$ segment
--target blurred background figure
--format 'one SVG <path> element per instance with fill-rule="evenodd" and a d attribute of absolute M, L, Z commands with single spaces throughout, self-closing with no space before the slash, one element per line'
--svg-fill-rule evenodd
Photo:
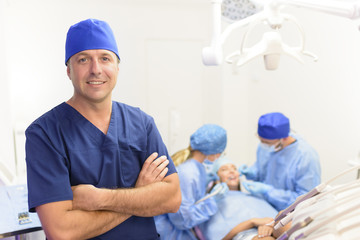
<path fill-rule="evenodd" d="M 294 202 L 297 197 L 307 192 L 319 184 L 320 184 L 321 174 L 319 159 L 317 152 L 303 139 L 298 135 L 290 134 L 290 126 L 289 119 L 281 113 L 274 112 L 260 116 L 258 123 L 258 135 L 260 142 L 257 151 L 257 159 L 254 165 L 250 167 L 244 165 L 239 168 L 240 173 L 245 175 L 247 179 L 253 180 L 253 182 L 249 181 L 243 183 L 245 189 L 254 195 L 262 197 L 275 207 L 279 211 L 287 207 Z"/>
<path fill-rule="evenodd" d="M 182 196 L 182 202 L 178 212 L 166 214 L 155 217 L 156 226 L 161 239 L 172 239 L 185 240 L 189 239 L 193 240 L 200 239 L 205 239 L 198 225 L 206 221 L 218 211 L 217 204 L 229 190 L 226 184 L 215 186 L 213 190 L 218 192 L 216 195 L 198 203 L 196 202 L 206 196 L 207 175 L 203 161 L 213 162 L 218 159 L 225 149 L 227 142 L 227 135 L 226 130 L 219 126 L 214 124 L 205 124 L 193 133 L 190 138 L 190 146 L 174 154 L 172 158 L 177 166 L 180 181 L 180 185 Z"/>

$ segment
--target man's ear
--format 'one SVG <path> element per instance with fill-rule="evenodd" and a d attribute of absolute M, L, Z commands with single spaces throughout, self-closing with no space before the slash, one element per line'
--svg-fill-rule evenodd
<path fill-rule="evenodd" d="M 70 70 L 71 72 L 70 67 L 68 63 L 67 68 L 67 74 L 69 79 L 71 80 L 70 75 Z"/>

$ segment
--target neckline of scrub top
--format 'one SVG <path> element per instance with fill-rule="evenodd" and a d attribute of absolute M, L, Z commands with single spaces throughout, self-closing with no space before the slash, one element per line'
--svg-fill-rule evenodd
<path fill-rule="evenodd" d="M 69 104 L 65 102 L 64 101 L 64 106 L 69 109 L 71 110 L 71 118 L 80 121 L 82 121 L 84 124 L 89 126 L 89 128 L 86 128 L 88 132 L 92 139 L 102 145 L 107 144 L 114 141 L 112 140 L 115 139 L 116 132 L 114 128 L 116 124 L 114 123 L 115 119 L 114 117 L 115 113 L 114 103 L 112 101 L 112 108 L 109 126 L 108 129 L 107 134 L 105 134 L 97 127 L 77 110 Z M 101 142 L 97 141 L 102 138 Z M 100 139 L 99 137 L 100 134 Z"/>

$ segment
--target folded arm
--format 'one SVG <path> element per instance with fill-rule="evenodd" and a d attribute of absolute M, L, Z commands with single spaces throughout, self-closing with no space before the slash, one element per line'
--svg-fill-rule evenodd
<path fill-rule="evenodd" d="M 91 211 L 73 210 L 72 201 L 68 200 L 69 201 L 62 201 L 50 203 L 38 206 L 36 209 L 46 235 L 48 240 L 55 239 L 63 240 L 62 239 L 70 240 L 73 239 L 86 239 L 94 237 L 104 233 L 115 227 L 131 216 L 129 215 L 122 214 L 109 211 Z"/>
<path fill-rule="evenodd" d="M 156 154 L 152 154 L 145 162 L 137 180 L 135 188 L 113 189 L 105 189 L 97 188 L 91 185 L 80 185 L 73 187 L 74 201 L 74 208 L 89 211 L 104 210 L 117 212 L 119 213 L 146 217 L 155 216 L 160 214 L 178 211 L 181 203 L 181 194 L 177 172 L 164 177 L 167 171 L 168 160 L 163 156 L 154 160 L 157 156 Z"/>
<path fill-rule="evenodd" d="M 162 180 L 162 181 L 135 188 L 127 189 L 103 189 L 97 188 L 91 185 L 80 185 L 73 188 L 74 200 L 76 203 L 76 209 L 80 209 L 88 211 L 103 210 L 112 211 L 120 213 L 146 217 L 159 215 L 164 213 L 175 212 L 178 210 L 181 202 L 181 194 L 179 186 L 179 181 L 177 173 L 173 173 Z"/>

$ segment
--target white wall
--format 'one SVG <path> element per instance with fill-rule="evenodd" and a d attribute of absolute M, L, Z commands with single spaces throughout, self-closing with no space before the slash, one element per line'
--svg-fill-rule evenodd
<path fill-rule="evenodd" d="M 15 173 L 15 166 L 14 145 L 14 141 L 12 133 L 12 118 L 11 113 L 12 108 L 10 100 L 10 89 L 7 72 L 7 63 L 6 58 L 7 56 L 5 52 L 6 48 L 6 44 L 8 40 L 3 37 L 0 37 L 0 50 L 1 54 L 0 61 L 0 67 L 1 77 L 0 81 L 2 90 L 0 96 L 0 101 L 1 105 L 0 110 L 1 114 L 0 135 L 0 164 L 1 166 L 5 165 L 11 171 Z M 4 0 L 0 0 L 0 36 L 5 36 L 4 27 L 7 23 L 4 16 L 5 2 Z M 4 184 L 5 179 L 0 179 L 0 185 Z"/>
<path fill-rule="evenodd" d="M 290 118 L 292 128 L 304 137 L 319 153 L 323 173 L 322 180 L 328 180 L 339 172 L 349 167 L 347 161 L 356 157 L 360 149 L 360 111 L 359 107 L 360 99 L 360 72 L 359 68 L 360 44 L 360 33 L 357 27 L 357 23 L 350 20 L 305 9 L 298 9 L 287 7 L 284 12 L 293 14 L 304 28 L 306 35 L 306 49 L 318 55 L 319 60 L 316 64 L 309 58 L 304 58 L 305 64 L 299 64 L 295 59 L 283 55 L 277 71 L 269 71 L 265 70 L 262 58 L 258 58 L 238 69 L 237 74 L 232 74 L 231 66 L 225 66 L 224 73 L 224 101 L 223 118 L 227 128 L 236 129 L 237 124 L 248 131 L 237 130 L 232 132 L 230 149 L 235 159 L 247 163 L 252 163 L 255 159 L 255 148 L 258 141 L 255 135 L 259 116 L 267 112 L 278 111 L 282 112 Z M 295 46 L 299 44 L 296 33 L 293 28 L 288 28 L 285 24 L 282 34 L 289 45 Z M 239 48 L 242 31 L 233 35 L 224 49 L 229 53 Z M 259 40 L 263 32 L 255 31 L 250 38 L 248 47 Z M 354 178 L 356 172 L 343 179 Z M 232 151 L 240 147 L 240 151 Z"/>

